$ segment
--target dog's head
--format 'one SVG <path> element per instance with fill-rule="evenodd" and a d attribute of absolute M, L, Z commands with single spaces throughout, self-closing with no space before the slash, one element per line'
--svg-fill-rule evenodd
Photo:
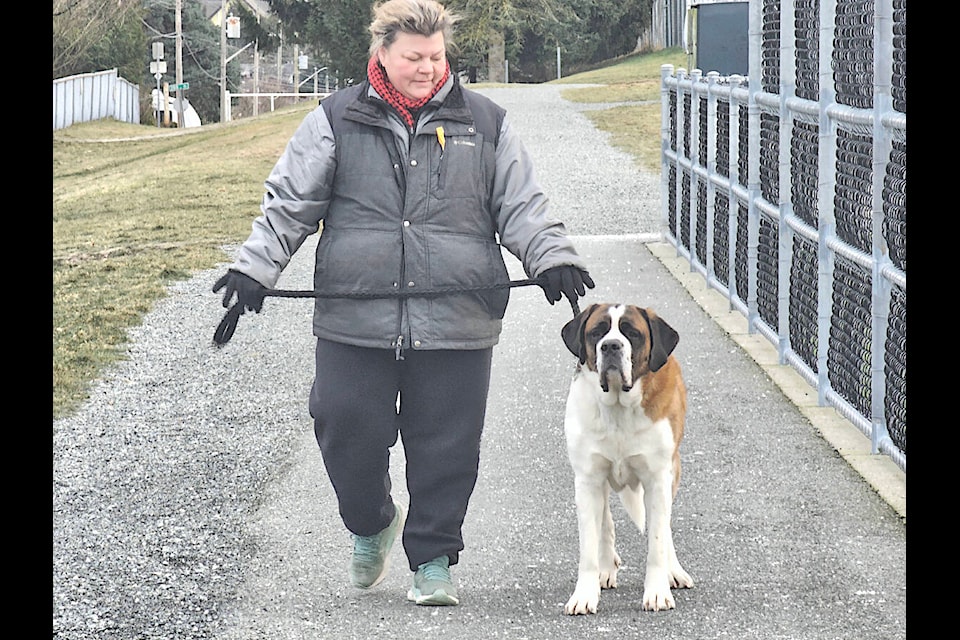
<path fill-rule="evenodd" d="M 649 372 L 658 371 L 667 361 L 679 341 L 679 334 L 651 309 L 617 303 L 603 303 L 592 305 L 565 324 L 560 333 L 567 348 L 579 358 L 580 364 L 599 374 L 602 391 L 609 391 L 611 385 L 618 386 L 624 391 L 629 391 L 637 380 Z"/>

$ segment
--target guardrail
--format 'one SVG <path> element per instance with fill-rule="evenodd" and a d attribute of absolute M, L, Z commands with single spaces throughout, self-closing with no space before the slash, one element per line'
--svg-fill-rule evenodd
<path fill-rule="evenodd" d="M 750 327 L 777 347 L 781 362 L 793 366 L 817 391 L 820 404 L 832 406 L 871 439 L 874 453 L 886 453 L 906 472 L 906 189 L 905 0 L 750 0 L 750 78 L 662 67 L 662 198 L 669 239 L 711 286 L 727 295 L 731 308 L 744 313 Z"/>

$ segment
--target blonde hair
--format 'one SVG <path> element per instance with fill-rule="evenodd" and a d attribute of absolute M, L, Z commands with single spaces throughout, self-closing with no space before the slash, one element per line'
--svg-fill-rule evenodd
<path fill-rule="evenodd" d="M 369 53 L 373 57 L 381 47 L 390 47 L 399 32 L 427 36 L 431 36 L 438 32 L 443 33 L 446 48 L 449 52 L 453 47 L 453 25 L 460 18 L 450 12 L 442 5 L 434 0 L 387 0 L 373 6 L 373 20 L 368 29 L 371 34 Z"/>

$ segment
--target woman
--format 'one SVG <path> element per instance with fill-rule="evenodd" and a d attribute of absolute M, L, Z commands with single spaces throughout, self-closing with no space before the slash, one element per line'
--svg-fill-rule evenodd
<path fill-rule="evenodd" d="M 594 284 L 561 223 L 550 216 L 547 200 L 535 178 L 528 155 L 499 105 L 461 86 L 446 60 L 456 17 L 434 0 L 389 0 L 374 7 L 367 81 L 334 93 L 304 119 L 269 176 L 259 216 L 230 269 L 213 287 L 224 291 L 224 307 L 236 297 L 241 309 L 260 312 L 265 287 L 273 287 L 297 248 L 323 224 L 316 252 L 315 289 L 330 294 L 396 291 L 398 296 L 372 299 L 321 297 L 315 302 L 316 374 L 308 403 L 321 453 L 338 501 L 341 518 L 354 539 L 348 578 L 355 587 L 370 588 L 383 580 L 391 547 L 399 532 L 414 580 L 407 598 L 421 605 L 457 605 L 460 599 L 450 571 L 464 548 L 461 529 L 477 476 L 493 346 L 498 342 L 509 289 L 480 289 L 509 281 L 500 245 L 520 259 L 528 276 L 538 278 L 551 305 L 565 295 L 572 303 Z M 408 509 L 393 502 L 388 457 L 400 434 L 407 460 Z M 461 293 L 418 297 L 417 292 L 451 288 Z"/>

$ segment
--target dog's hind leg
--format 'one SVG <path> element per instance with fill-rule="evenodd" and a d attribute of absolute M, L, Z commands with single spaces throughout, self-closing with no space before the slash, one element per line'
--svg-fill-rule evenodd
<path fill-rule="evenodd" d="M 672 523 L 671 525 L 671 535 L 668 540 L 668 544 L 667 548 L 670 582 L 671 588 L 690 588 L 694 586 L 694 581 L 683 568 L 678 560 L 672 534 Z M 672 496 L 675 499 L 679 486 L 681 475 L 681 462 L 679 454 L 679 449 L 674 454 L 672 462 L 673 473 Z"/>
<path fill-rule="evenodd" d="M 645 518 L 644 495 L 643 485 L 638 484 L 635 489 L 629 486 L 625 486 L 618 494 L 623 505 L 627 513 L 638 529 L 642 536 L 645 532 Z"/>
<path fill-rule="evenodd" d="M 617 588 L 617 571 L 621 564 L 621 559 L 616 551 L 615 527 L 610 507 L 609 498 L 610 486 L 606 485 L 604 492 L 604 512 L 601 527 L 599 556 L 600 584 L 601 589 Z"/>
<path fill-rule="evenodd" d="M 693 588 L 694 582 L 690 575 L 684 570 L 679 561 L 677 556 L 671 530 L 671 535 L 668 540 L 668 549 L 667 547 L 670 584 L 672 588 Z"/>

